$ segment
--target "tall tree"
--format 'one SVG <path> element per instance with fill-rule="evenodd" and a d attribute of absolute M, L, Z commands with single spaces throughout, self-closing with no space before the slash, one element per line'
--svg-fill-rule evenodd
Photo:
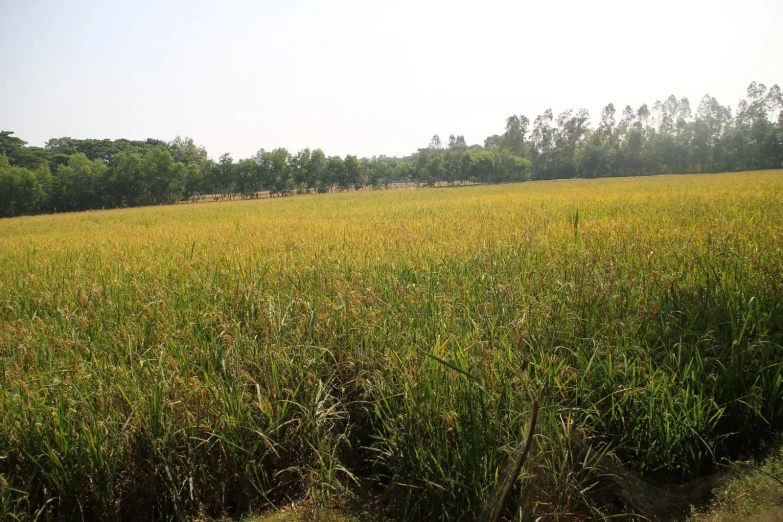
<path fill-rule="evenodd" d="M 502 140 L 502 144 L 508 151 L 517 156 L 526 157 L 526 139 L 528 131 L 529 120 L 525 115 L 519 116 L 513 115 L 506 120 L 506 129 Z"/>
<path fill-rule="evenodd" d="M 322 149 L 315 149 L 310 156 L 306 182 L 308 189 L 317 189 L 322 183 L 322 178 L 325 176 L 327 159 Z"/>
<path fill-rule="evenodd" d="M 463 150 L 467 149 L 467 145 L 465 139 L 463 135 L 456 136 L 452 133 L 449 137 L 448 149 L 452 151 Z"/>

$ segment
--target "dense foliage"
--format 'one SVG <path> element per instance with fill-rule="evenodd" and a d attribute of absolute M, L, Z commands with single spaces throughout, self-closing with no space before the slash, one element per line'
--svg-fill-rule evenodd
<path fill-rule="evenodd" d="M 266 190 L 270 195 L 386 187 L 397 181 L 413 181 L 426 184 L 463 182 L 492 183 L 533 179 L 580 178 L 695 172 L 716 172 L 780 168 L 783 164 L 783 99 L 777 84 L 770 89 L 753 81 L 735 111 L 707 95 L 700 102 L 694 114 L 687 98 L 670 97 L 649 107 L 645 104 L 635 110 L 628 105 L 619 116 L 613 104 L 606 105 L 595 128 L 591 127 L 587 110 L 566 110 L 555 117 L 550 109 L 531 122 L 526 116 L 509 116 L 504 134 L 488 137 L 483 146 L 466 144 L 464 137 L 451 135 L 445 147 L 436 134 L 428 146 L 405 158 L 327 157 L 321 149 L 292 152 L 282 148 L 271 151 L 260 150 L 254 157 L 237 161 L 225 153 L 215 162 L 191 139 L 178 137 L 169 143 L 151 139 L 141 141 L 58 138 L 49 140 L 44 148 L 31 147 L 8 131 L 0 131 L 0 216 L 172 203 L 208 195 L 215 197 L 253 197 Z"/>

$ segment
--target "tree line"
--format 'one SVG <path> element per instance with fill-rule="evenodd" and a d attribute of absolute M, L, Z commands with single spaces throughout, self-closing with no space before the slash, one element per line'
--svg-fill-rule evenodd
<path fill-rule="evenodd" d="M 43 148 L 30 146 L 11 131 L 0 131 L 0 217 L 42 213 L 174 203 L 203 198 L 257 197 L 261 191 L 271 196 L 388 187 L 397 182 L 413 182 L 426 185 L 468 183 L 492 183 L 547 179 L 757 170 L 783 167 L 783 98 L 777 84 L 770 88 L 752 81 L 735 110 L 721 104 L 713 97 L 703 96 L 694 113 L 688 99 L 671 96 L 650 106 L 645 104 L 637 109 L 626 106 L 619 115 L 613 103 L 604 107 L 596 125 L 592 127 L 587 109 L 567 110 L 555 116 L 549 109 L 531 121 L 525 115 L 513 115 L 506 120 L 504 134 L 487 137 L 483 145 L 467 145 L 463 136 L 451 135 L 445 145 L 436 134 L 429 145 L 404 158 L 383 157 L 327 156 L 321 149 L 290 152 L 283 147 L 271 151 L 259 150 L 255 156 L 237 161 L 225 153 L 215 161 L 192 139 L 178 137 L 169 142 L 152 139 L 142 141 L 53 138 Z"/>

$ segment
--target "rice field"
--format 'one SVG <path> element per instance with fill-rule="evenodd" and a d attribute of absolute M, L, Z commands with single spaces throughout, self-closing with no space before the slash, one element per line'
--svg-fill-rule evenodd
<path fill-rule="evenodd" d="M 476 520 L 492 508 L 507 465 L 523 435 L 533 399 L 541 402 L 535 443 L 508 509 L 508 517 L 583 520 L 624 513 L 668 517 L 671 513 L 653 513 L 606 470 L 617 466 L 650 483 L 680 483 L 714 473 L 718 462 L 754 455 L 783 425 L 783 170 L 752 173 L 558 181 L 471 187 L 345 193 L 211 204 L 150 207 L 0 220 L 0 517 L 4 519 L 180 519 L 245 515 L 301 499 L 333 506 L 357 501 L 391 520 Z"/>

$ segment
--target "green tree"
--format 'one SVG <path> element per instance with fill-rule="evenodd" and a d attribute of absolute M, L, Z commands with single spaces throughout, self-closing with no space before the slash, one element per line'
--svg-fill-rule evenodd
<path fill-rule="evenodd" d="M 506 130 L 502 138 L 501 143 L 504 149 L 517 156 L 522 157 L 527 157 L 526 142 L 526 136 L 528 132 L 529 120 L 525 115 L 519 116 L 513 115 L 506 120 Z"/>
<path fill-rule="evenodd" d="M 338 156 L 334 156 L 328 158 L 324 171 L 323 181 L 318 188 L 319 192 L 328 192 L 334 185 L 343 186 L 348 186 L 345 181 L 344 169 L 345 167 L 343 159 Z"/>
<path fill-rule="evenodd" d="M 32 214 L 41 210 L 45 203 L 47 196 L 42 180 L 48 171 L 48 166 L 40 164 L 36 169 L 47 169 L 38 171 L 32 171 L 24 167 L 11 165 L 5 154 L 0 154 L 0 217 L 11 217 L 24 214 Z"/>
<path fill-rule="evenodd" d="M 160 145 L 153 148 L 143 157 L 141 166 L 146 187 L 146 195 L 145 200 L 147 204 L 168 204 L 180 201 L 185 190 L 187 168 L 184 164 L 175 162 L 167 146 Z"/>
<path fill-rule="evenodd" d="M 338 187 L 342 190 L 346 190 L 353 186 L 357 191 L 363 186 L 364 182 L 362 178 L 362 173 L 361 164 L 358 158 L 353 155 L 347 155 L 344 160 L 343 175 L 338 182 Z"/>
<path fill-rule="evenodd" d="M 51 158 L 51 154 L 44 149 L 37 147 L 28 147 L 26 142 L 15 136 L 13 131 L 0 131 L 0 155 L 6 155 L 9 165 L 23 167 L 30 170 L 34 170 L 39 166 L 44 163 L 48 164 Z"/>
<path fill-rule="evenodd" d="M 218 162 L 207 172 L 207 181 L 212 190 L 216 194 L 221 194 L 223 197 L 234 192 L 234 164 L 233 159 L 229 153 L 225 153 L 220 156 Z"/>
<path fill-rule="evenodd" d="M 206 149 L 202 146 L 198 146 L 193 139 L 188 137 L 182 138 L 178 135 L 176 138 L 167 144 L 169 150 L 174 161 L 188 165 L 195 164 L 201 166 L 208 161 L 208 157 Z"/>
<path fill-rule="evenodd" d="M 261 175 L 260 179 L 264 187 L 270 192 L 270 196 L 275 195 L 283 196 L 293 191 L 293 181 L 290 155 L 286 148 L 279 148 L 269 152 L 261 152 L 257 159 Z"/>
<path fill-rule="evenodd" d="M 183 190 L 183 198 L 187 199 L 196 196 L 198 196 L 204 193 L 204 181 L 203 168 L 200 164 L 190 163 L 186 165 L 184 192 Z M 204 165 L 208 165 L 206 161 Z"/>
<path fill-rule="evenodd" d="M 449 137 L 448 150 L 453 151 L 458 151 L 467 149 L 467 145 L 465 139 L 463 135 L 456 136 L 452 133 Z"/>
<path fill-rule="evenodd" d="M 529 160 L 507 152 L 500 152 L 495 154 L 495 173 L 494 178 L 490 181 L 499 182 L 511 182 L 528 180 L 531 172 L 531 164 Z"/>
<path fill-rule="evenodd" d="M 580 109 L 575 115 L 571 109 L 558 114 L 557 123 L 557 129 L 555 133 L 555 177 L 562 178 L 571 178 L 576 176 L 576 166 L 575 155 L 582 139 L 588 131 L 588 127 L 589 115 L 587 109 Z"/>
<path fill-rule="evenodd" d="M 83 210 L 100 208 L 106 205 L 108 197 L 107 188 L 110 182 L 109 169 L 102 160 L 91 161 L 84 153 L 78 153 L 70 156 L 66 165 L 60 165 L 53 177 L 53 200 L 55 209 L 62 211 Z"/>
<path fill-rule="evenodd" d="M 305 148 L 291 158 L 291 162 L 293 182 L 298 191 L 305 192 L 308 188 L 309 174 L 311 153 L 309 149 Z"/>
<path fill-rule="evenodd" d="M 500 146 L 502 140 L 501 136 L 496 134 L 491 136 L 487 137 L 484 142 L 484 150 L 491 150 L 496 147 Z"/>
<path fill-rule="evenodd" d="M 142 168 L 142 158 L 139 152 L 133 151 L 122 151 L 114 159 L 114 165 L 109 176 L 109 193 L 111 194 L 114 205 L 122 207 L 145 204 L 145 183 L 144 174 Z"/>
<path fill-rule="evenodd" d="M 468 171 L 465 167 L 469 167 L 469 160 L 467 163 L 463 160 L 466 155 L 469 159 L 470 153 L 465 150 L 457 150 L 449 150 L 444 157 L 445 179 L 450 185 L 459 180 L 465 180 L 468 176 L 469 178 Z"/>
<path fill-rule="evenodd" d="M 495 157 L 493 153 L 488 151 L 482 151 L 472 155 L 472 162 L 470 171 L 471 177 L 474 182 L 479 182 L 483 183 L 493 181 L 495 178 Z"/>
<path fill-rule="evenodd" d="M 235 167 L 236 191 L 244 198 L 252 197 L 257 192 L 257 177 L 256 175 L 257 165 L 254 159 L 249 158 L 247 159 L 241 159 Z"/>
<path fill-rule="evenodd" d="M 536 117 L 531 137 L 534 152 L 533 159 L 533 179 L 551 179 L 555 177 L 556 171 L 555 131 L 552 126 L 553 116 L 551 109 L 548 109 L 542 114 Z"/>
<path fill-rule="evenodd" d="M 324 152 L 320 149 L 315 149 L 310 155 L 306 179 L 307 188 L 311 190 L 323 185 L 322 180 L 326 174 L 326 166 L 327 160 Z"/>
<path fill-rule="evenodd" d="M 421 149 L 418 153 L 416 157 L 415 168 L 415 176 L 416 180 L 426 180 L 429 176 L 430 154 L 431 149 Z"/>

